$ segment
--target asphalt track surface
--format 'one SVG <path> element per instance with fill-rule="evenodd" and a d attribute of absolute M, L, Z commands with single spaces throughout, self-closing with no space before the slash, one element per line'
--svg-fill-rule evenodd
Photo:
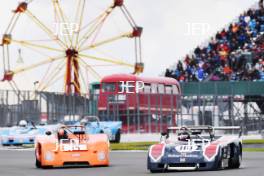
<path fill-rule="evenodd" d="M 111 165 L 108 167 L 84 168 L 58 168 L 45 170 L 41 169 L 36 169 L 34 165 L 34 151 L 2 150 L 0 150 L 0 176 L 119 176 L 156 175 L 161 175 L 198 176 L 264 176 L 264 152 L 257 153 L 249 152 L 245 152 L 244 154 L 242 167 L 239 169 L 228 170 L 212 171 L 203 171 L 181 172 L 173 172 L 157 174 L 151 174 L 146 168 L 146 152 L 111 152 Z"/>

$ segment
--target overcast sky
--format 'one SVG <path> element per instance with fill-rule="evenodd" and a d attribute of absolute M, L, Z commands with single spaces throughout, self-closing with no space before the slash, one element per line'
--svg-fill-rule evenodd
<path fill-rule="evenodd" d="M 143 75 L 148 76 L 158 76 L 168 67 L 173 65 L 180 59 L 194 49 L 198 45 L 206 41 L 214 34 L 233 20 L 241 13 L 259 0 L 125 0 L 125 4 L 134 18 L 138 25 L 143 27 L 144 31 L 142 37 L 142 48 L 143 60 L 145 64 L 145 71 Z M 30 21 L 22 18 L 17 25 L 13 35 L 21 40 L 26 32 L 29 39 L 40 39 L 40 36 L 45 35 L 38 28 L 34 28 Z M 22 89 L 33 89 L 33 81 L 39 81 L 45 73 L 47 66 L 16 76 L 16 80 Z M 48 0 L 35 0 L 29 8 L 35 14 L 46 24 L 50 25 L 54 22 L 50 15 L 52 6 L 49 5 Z M 0 33 L 3 34 L 10 20 L 12 13 L 11 11 L 17 6 L 18 0 L 0 0 Z M 38 56 L 30 51 L 22 48 L 22 55 L 24 63 L 17 64 L 18 51 L 21 46 L 11 46 L 12 69 L 18 68 L 38 62 Z M 121 50 L 125 61 L 133 63 L 133 53 L 130 46 L 124 48 L 124 43 L 117 42 L 107 49 L 113 51 L 110 55 L 116 56 L 115 51 Z M 95 8 L 87 11 L 97 14 L 110 4 L 112 0 L 87 0 L 87 2 L 92 1 Z M 123 72 L 131 73 L 131 70 L 115 67 L 97 68 L 101 75 Z M 109 23 L 115 26 L 120 24 L 122 32 L 126 30 L 125 23 L 121 23 L 122 14 L 116 13 Z M 65 3 L 65 12 L 71 17 L 71 0 L 63 0 Z M 63 77 L 62 82 L 48 90 L 62 91 Z M 0 83 L 0 88 L 9 88 L 8 84 Z M 111 36 L 110 27 L 105 32 L 105 36 Z M 1 62 L 1 76 L 3 67 Z M 89 76 L 89 79 L 93 80 L 95 79 Z M 88 63 L 93 65 L 92 60 Z M 87 13 L 86 18 L 90 17 Z M 43 53 L 46 54 L 50 56 L 50 53 Z M 92 8 L 92 5 L 86 8 Z M 0 56 L 2 59 L 2 50 Z"/>

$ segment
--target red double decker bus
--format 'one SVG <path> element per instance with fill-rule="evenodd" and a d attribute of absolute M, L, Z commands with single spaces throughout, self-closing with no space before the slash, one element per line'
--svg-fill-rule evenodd
<path fill-rule="evenodd" d="M 123 132 L 127 133 L 128 132 L 159 132 L 167 129 L 167 126 L 176 125 L 175 118 L 181 92 L 179 83 L 175 79 L 163 77 L 150 78 L 127 74 L 114 74 L 103 78 L 100 83 L 100 91 L 98 101 L 98 113 L 100 118 L 106 120 L 121 120 L 123 123 Z"/>

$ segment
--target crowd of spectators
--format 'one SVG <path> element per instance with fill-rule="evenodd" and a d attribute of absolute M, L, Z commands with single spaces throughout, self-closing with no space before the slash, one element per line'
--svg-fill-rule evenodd
<path fill-rule="evenodd" d="M 198 46 L 191 55 L 187 55 L 182 61 L 178 61 L 175 69 L 166 69 L 165 77 L 173 77 L 181 82 L 202 81 L 228 81 L 251 80 L 253 81 L 260 80 L 264 81 L 264 12 L 263 3 L 261 0 L 258 8 L 249 10 L 240 15 L 236 22 L 231 23 L 228 27 L 218 32 L 215 36 L 211 38 L 207 45 L 203 47 Z"/>

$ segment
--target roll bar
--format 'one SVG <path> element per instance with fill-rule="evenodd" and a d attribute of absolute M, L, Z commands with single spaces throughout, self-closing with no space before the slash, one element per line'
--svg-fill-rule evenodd
<path fill-rule="evenodd" d="M 178 127 L 172 126 L 173 127 L 169 127 L 167 128 L 167 132 L 168 134 L 170 130 L 186 130 L 190 132 L 197 131 L 195 130 L 203 131 L 207 131 L 211 134 L 213 131 L 228 130 L 234 130 L 239 131 L 239 138 L 242 134 L 242 128 L 239 126 L 223 126 L 219 127 L 207 126 L 182 126 Z"/>

